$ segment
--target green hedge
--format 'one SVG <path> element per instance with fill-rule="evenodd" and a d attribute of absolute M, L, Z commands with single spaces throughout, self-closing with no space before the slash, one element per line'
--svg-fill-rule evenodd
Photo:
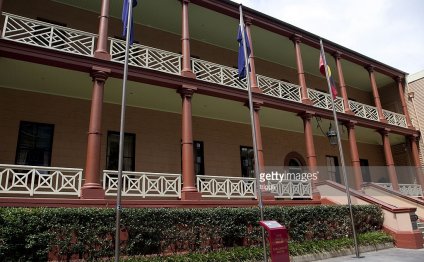
<path fill-rule="evenodd" d="M 113 256 L 115 213 L 114 209 L 76 208 L 0 208 L 0 260 L 21 261 L 29 260 L 33 261 L 46 260 L 49 253 L 54 252 L 60 255 L 62 259 L 80 258 L 91 259 Z M 198 251 L 202 252 L 243 245 L 258 245 L 260 241 L 260 229 L 258 225 L 259 212 L 258 208 L 221 208 L 199 209 L 162 209 L 141 208 L 137 209 L 124 209 L 122 215 L 123 230 L 127 232 L 128 238 L 122 245 L 122 255 L 137 255 L 169 253 L 187 251 L 193 252 Z M 351 230 L 348 210 L 347 206 L 315 206 L 311 207 L 269 207 L 265 209 L 265 218 L 276 220 L 288 227 L 291 241 L 298 242 L 309 240 L 337 239 L 350 234 Z M 354 210 L 357 232 L 367 232 L 381 229 L 383 220 L 381 210 L 374 206 L 354 206 Z"/>

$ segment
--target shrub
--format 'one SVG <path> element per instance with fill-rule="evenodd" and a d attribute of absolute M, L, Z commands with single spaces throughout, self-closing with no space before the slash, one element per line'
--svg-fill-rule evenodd
<path fill-rule="evenodd" d="M 0 208 L 0 260 L 20 261 L 27 260 L 35 261 L 44 260 L 54 253 L 64 260 L 83 258 L 90 260 L 113 256 L 115 231 L 115 213 L 114 209 L 88 208 Z M 122 230 L 127 231 L 128 237 L 121 246 L 122 255 L 138 255 L 201 251 L 202 252 L 244 245 L 255 246 L 261 242 L 261 231 L 258 224 L 259 212 L 258 208 L 225 208 L 191 209 L 140 208 L 136 209 L 123 209 L 121 220 Z M 348 206 L 313 206 L 311 207 L 266 207 L 264 215 L 265 219 L 276 220 L 288 228 L 290 240 L 296 242 L 311 240 L 337 239 L 351 234 L 351 230 Z M 383 220 L 381 210 L 375 206 L 353 206 L 357 233 L 373 231 L 381 229 Z"/>

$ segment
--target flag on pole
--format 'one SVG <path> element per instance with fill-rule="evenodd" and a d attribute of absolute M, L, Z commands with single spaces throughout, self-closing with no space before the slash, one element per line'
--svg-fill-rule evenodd
<path fill-rule="evenodd" d="M 241 26 L 239 25 L 238 31 L 237 40 L 239 44 L 238 55 L 238 75 L 239 79 L 243 79 L 245 78 L 247 74 L 246 65 L 246 61 L 250 55 L 251 51 L 248 36 L 247 36 L 245 28 L 243 29 L 244 33 L 245 37 L 244 37 L 246 44 L 247 54 L 247 58 L 245 57 L 243 40 Z"/>
<path fill-rule="evenodd" d="M 326 77 L 325 67 L 327 67 L 328 77 L 329 78 L 328 80 L 330 83 L 331 87 L 331 91 L 333 100 L 337 98 L 338 93 L 334 79 L 331 73 L 331 69 L 330 68 L 326 63 L 325 57 L 324 59 L 321 51 L 320 54 L 319 69 L 321 74 Z"/>
<path fill-rule="evenodd" d="M 129 0 L 123 0 L 122 20 L 123 24 L 123 37 L 126 37 L 127 32 L 127 28 L 128 22 L 127 24 L 129 12 Z M 130 45 L 132 45 L 134 41 L 134 34 L 133 19 L 133 15 L 131 18 L 131 24 L 130 29 L 131 27 L 130 36 Z M 137 0 L 133 0 L 132 2 L 132 6 L 133 8 L 136 7 L 138 3 Z"/>

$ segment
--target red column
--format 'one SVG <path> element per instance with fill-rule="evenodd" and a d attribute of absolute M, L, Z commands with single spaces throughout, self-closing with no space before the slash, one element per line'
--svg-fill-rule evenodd
<path fill-rule="evenodd" d="M 312 121 L 312 119 L 314 115 L 314 113 L 310 112 L 306 112 L 302 114 L 299 115 L 302 117 L 304 125 L 304 129 L 306 148 L 306 153 L 307 161 L 310 173 L 311 172 L 316 172 L 317 170 L 317 159 L 315 151 L 313 136 Z M 314 200 L 318 200 L 320 199 L 320 195 L 318 190 L 317 189 L 317 183 L 318 181 L 313 180 L 312 183 L 313 198 Z"/>
<path fill-rule="evenodd" d="M 398 89 L 402 107 L 403 113 L 405 116 L 408 128 L 413 128 L 409 113 L 405 99 L 404 88 L 402 78 L 398 77 L 395 78 L 397 79 L 395 79 L 398 85 Z"/>
<path fill-rule="evenodd" d="M 249 58 L 250 70 L 250 76 L 249 74 L 251 86 L 253 92 L 263 93 L 262 92 L 262 91 L 259 87 L 257 81 L 256 71 L 255 66 L 254 52 L 253 48 L 251 32 L 250 27 L 252 25 L 252 21 L 251 18 L 246 18 L 245 22 L 246 26 L 246 31 L 248 36 L 249 42 L 250 47 L 251 51 Z"/>
<path fill-rule="evenodd" d="M 298 73 L 299 84 L 301 87 L 301 98 L 303 103 L 308 104 L 312 104 L 312 103 L 308 96 L 307 88 L 304 73 L 302 58 L 300 46 L 301 40 L 301 36 L 296 34 L 291 38 L 294 44 L 295 48 L 296 58 Z"/>
<path fill-rule="evenodd" d="M 386 164 L 388 171 L 390 181 L 393 187 L 393 190 L 398 191 L 399 191 L 399 186 L 393 158 L 390 142 L 389 137 L 389 129 L 383 129 L 378 131 L 381 133 L 383 143 L 384 151 L 386 162 Z"/>
<path fill-rule="evenodd" d="M 110 60 L 110 55 L 107 48 L 108 38 L 108 30 L 109 8 L 109 0 L 102 0 L 100 19 L 99 26 L 97 44 L 96 50 L 94 54 L 94 56 L 101 59 Z"/>
<path fill-rule="evenodd" d="M 193 88 L 183 87 L 178 92 L 180 93 L 182 100 L 182 153 L 182 180 L 183 184 L 182 193 L 182 200 L 192 200 L 201 198 L 201 194 L 197 192 L 195 177 L 194 166 L 193 138 L 192 133 L 192 110 L 191 99 L 196 89 L 197 88 Z"/>
<path fill-rule="evenodd" d="M 192 72 L 191 65 L 190 43 L 189 28 L 188 5 L 190 1 L 188 0 L 181 0 L 182 4 L 182 39 L 181 37 L 182 43 L 182 70 L 181 75 L 186 77 L 195 78 L 196 78 L 195 74 Z"/>
<path fill-rule="evenodd" d="M 101 141 L 102 133 L 101 135 L 102 112 L 104 89 L 105 82 L 111 70 L 97 67 L 93 67 L 93 71 L 91 75 L 93 80 L 93 88 L 92 97 L 90 118 L 88 134 L 85 174 L 85 181 L 81 193 L 82 191 L 81 197 L 87 199 L 100 198 L 104 198 L 104 191 L 100 183 L 101 170 L 100 166 L 101 152 Z"/>
<path fill-rule="evenodd" d="M 374 67 L 371 65 L 366 67 L 369 73 L 371 84 L 373 94 L 375 105 L 377 109 L 378 115 L 379 113 L 379 118 L 381 122 L 387 123 L 387 121 L 385 118 L 383 113 L 377 86 L 374 73 Z"/>
<path fill-rule="evenodd" d="M 254 113 L 253 118 L 254 116 L 254 121 L 256 133 L 256 137 L 258 156 L 258 160 L 259 172 L 263 172 L 265 171 L 265 167 L 263 151 L 263 146 L 262 142 L 261 129 L 259 116 L 259 112 L 263 102 L 255 101 L 253 101 L 253 105 Z"/>
<path fill-rule="evenodd" d="M 421 164 L 420 162 L 418 145 L 419 141 L 417 136 L 409 136 L 409 140 L 411 145 L 411 153 L 413 161 L 415 168 L 415 172 L 417 183 L 421 185 L 421 186 L 424 191 L 424 176 L 421 168 Z"/>
<path fill-rule="evenodd" d="M 352 121 L 348 123 L 347 122 L 346 126 L 348 130 L 349 143 L 350 147 L 351 159 L 352 163 L 353 173 L 355 181 L 355 189 L 357 190 L 361 190 L 363 181 L 360 162 L 357 145 L 356 138 L 355 126 L 356 122 Z"/>
<path fill-rule="evenodd" d="M 347 93 L 346 88 L 345 80 L 344 79 L 342 67 L 341 62 L 341 54 L 340 52 L 336 52 L 334 55 L 337 68 L 338 72 L 339 79 L 341 92 L 344 106 L 344 109 L 345 113 L 350 114 L 354 114 L 351 110 L 349 106 Z"/>

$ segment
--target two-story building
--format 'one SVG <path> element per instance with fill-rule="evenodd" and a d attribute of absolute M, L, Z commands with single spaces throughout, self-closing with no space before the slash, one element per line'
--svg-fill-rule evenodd
<path fill-rule="evenodd" d="M 120 110 L 125 43 L 122 39 L 121 1 L 97 0 L 0 0 L 1 21 L 0 56 L 0 194 L 3 198 L 2 206 L 14 202 L 52 203 L 52 199 L 108 199 L 116 195 Z M 134 12 L 135 43 L 130 50 L 125 135 L 123 196 L 128 199 L 173 199 L 192 200 L 221 198 L 230 199 L 254 199 L 256 195 L 253 174 L 253 153 L 246 81 L 237 79 L 237 30 L 239 23 L 239 4 L 225 0 L 139 0 Z M 342 184 L 337 147 L 330 145 L 326 133 L 332 122 L 331 96 L 327 91 L 327 82 L 318 69 L 320 37 L 251 9 L 244 8 L 246 29 L 251 41 L 252 52 L 250 56 L 252 84 L 260 166 L 289 166 L 307 169 L 326 167 L 325 172 L 320 172 L 319 180 L 331 180 Z M 349 184 L 359 190 L 363 182 L 390 183 L 394 190 L 400 190 L 403 184 L 417 183 L 424 187 L 424 180 L 420 172 L 404 172 L 395 165 L 419 166 L 418 132 L 411 123 L 404 95 L 406 73 L 323 38 L 327 59 L 337 83 L 339 95 L 335 101 L 346 162 L 350 169 Z M 289 181 L 274 191 L 274 197 L 311 199 L 315 182 Z M 374 173 L 372 166 L 384 166 Z"/>

